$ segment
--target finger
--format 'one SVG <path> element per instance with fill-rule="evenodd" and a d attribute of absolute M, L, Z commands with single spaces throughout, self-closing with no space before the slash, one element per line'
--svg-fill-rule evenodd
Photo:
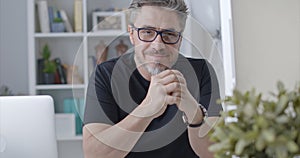
<path fill-rule="evenodd" d="M 174 74 L 173 73 L 171 70 L 165 70 L 161 72 L 158 74 L 153 76 L 160 78 L 163 78 L 168 75 L 170 74 Z"/>
<path fill-rule="evenodd" d="M 178 82 L 174 82 L 170 83 L 164 86 L 166 91 L 168 94 L 176 92 L 180 92 L 181 94 L 181 84 Z"/>
<path fill-rule="evenodd" d="M 176 91 L 176 92 L 171 93 L 171 96 L 177 97 L 181 98 L 181 92 Z"/>
<path fill-rule="evenodd" d="M 157 82 L 164 84 L 164 85 L 174 82 L 179 82 L 179 81 L 176 75 L 172 73 L 168 75 L 158 80 L 160 81 Z"/>
<path fill-rule="evenodd" d="M 170 105 L 175 104 L 179 105 L 180 103 L 180 99 L 181 101 L 180 97 L 173 96 L 169 95 L 167 95 L 166 98 L 166 103 Z"/>
<path fill-rule="evenodd" d="M 180 76 L 176 75 L 176 80 L 181 83 L 183 84 L 187 83 L 185 81 L 185 78 L 182 76 Z"/>
<path fill-rule="evenodd" d="M 174 69 L 170 70 L 177 75 L 180 76 L 184 77 L 183 76 L 183 74 L 179 71 Z"/>
<path fill-rule="evenodd" d="M 177 80 L 181 83 L 185 83 L 185 79 L 183 75 L 180 71 L 176 70 L 171 70 L 176 76 Z"/>

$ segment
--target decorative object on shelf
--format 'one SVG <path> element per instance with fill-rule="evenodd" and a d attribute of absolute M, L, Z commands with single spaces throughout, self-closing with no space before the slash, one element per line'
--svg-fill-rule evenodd
<path fill-rule="evenodd" d="M 82 121 L 84 110 L 84 99 L 78 98 L 67 98 L 65 99 L 64 100 L 64 105 L 63 110 L 64 108 L 64 113 L 71 113 L 75 114 L 76 131 L 76 135 L 82 134 Z"/>
<path fill-rule="evenodd" d="M 92 76 L 90 75 L 94 72 L 96 65 L 96 57 L 92 55 L 88 56 L 88 68 L 89 76 Z"/>
<path fill-rule="evenodd" d="M 254 89 L 243 94 L 236 89 L 232 97 L 227 97 L 223 102 L 229 105 L 235 105 L 236 108 L 229 110 L 225 110 L 221 114 L 221 121 L 215 126 L 215 130 L 210 133 L 210 137 L 213 142 L 215 142 L 209 149 L 214 152 L 216 157 L 226 157 L 230 158 L 234 155 L 240 157 L 275 158 L 293 158 L 300 156 L 300 95 L 300 83 L 296 86 L 294 90 L 287 90 L 284 86 L 282 82 L 278 82 L 277 85 L 278 92 L 270 94 L 274 97 L 267 100 L 263 98 L 261 94 L 257 94 Z"/>
<path fill-rule="evenodd" d="M 70 22 L 68 17 L 66 11 L 62 9 L 60 10 L 56 10 L 57 7 L 48 6 L 49 19 L 51 30 L 51 32 L 65 32 L 65 31 L 69 32 L 73 32 L 73 29 Z"/>
<path fill-rule="evenodd" d="M 100 40 L 98 44 L 97 44 L 95 48 L 96 52 L 96 57 L 97 61 L 96 63 L 97 65 L 105 61 L 106 61 L 108 53 L 108 46 L 103 42 L 105 41 Z"/>
<path fill-rule="evenodd" d="M 119 42 L 118 46 L 117 44 L 115 48 L 118 55 L 119 56 L 120 56 L 125 53 L 128 49 L 128 47 L 125 43 L 124 45 L 124 41 L 121 39 L 120 38 Z"/>
<path fill-rule="evenodd" d="M 54 18 L 52 23 L 51 24 L 51 31 L 54 32 L 65 32 L 65 28 L 63 19 L 61 18 L 58 17 Z"/>
<path fill-rule="evenodd" d="M 126 18 L 124 13 L 122 12 L 93 12 L 92 17 L 93 15 L 93 30 L 94 32 L 101 31 L 117 31 L 126 32 Z"/>
<path fill-rule="evenodd" d="M 55 80 L 55 75 L 57 67 L 55 61 L 51 60 L 50 61 L 51 53 L 51 52 L 48 45 L 46 43 L 43 48 L 42 54 L 43 60 L 43 78 L 44 84 L 53 84 Z"/>
<path fill-rule="evenodd" d="M 67 72 L 67 84 L 83 84 L 83 80 L 81 76 L 79 75 L 78 70 L 78 66 L 74 65 L 65 65 Z"/>

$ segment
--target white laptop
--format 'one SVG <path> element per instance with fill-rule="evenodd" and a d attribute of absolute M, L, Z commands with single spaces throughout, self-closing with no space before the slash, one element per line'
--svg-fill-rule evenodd
<path fill-rule="evenodd" d="M 55 133 L 55 120 L 53 100 L 50 96 L 12 96 L 8 97 L 0 97 L 0 157 L 3 158 L 57 158 L 57 145 Z"/>

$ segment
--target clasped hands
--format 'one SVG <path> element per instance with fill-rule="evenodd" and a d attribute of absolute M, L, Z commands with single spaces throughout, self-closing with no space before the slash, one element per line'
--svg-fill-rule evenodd
<path fill-rule="evenodd" d="M 186 81 L 182 73 L 177 70 L 171 70 L 169 69 L 151 77 L 151 80 L 147 95 L 141 104 L 134 110 L 133 115 L 140 117 L 149 117 L 154 118 L 158 117 L 163 114 L 166 109 L 168 105 L 176 104 L 179 110 L 184 112 L 187 115 L 188 119 L 192 121 L 197 112 L 199 112 L 198 102 L 196 101 L 190 93 L 187 87 Z"/>

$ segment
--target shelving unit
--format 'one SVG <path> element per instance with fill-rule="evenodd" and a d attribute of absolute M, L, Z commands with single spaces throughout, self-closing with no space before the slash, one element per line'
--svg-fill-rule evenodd
<path fill-rule="evenodd" d="M 109 1 L 105 0 L 80 0 L 82 3 L 82 32 L 42 33 L 39 28 L 38 13 L 36 3 L 40 0 L 27 0 L 28 32 L 28 57 L 29 89 L 30 95 L 50 95 L 53 97 L 55 106 L 55 112 L 60 113 L 64 112 L 64 99 L 69 98 L 85 98 L 90 73 L 89 66 L 91 64 L 89 58 L 91 56 L 96 56 L 96 52 L 95 48 L 99 41 L 103 41 L 109 45 L 108 59 L 118 56 L 114 47 L 118 44 L 119 39 L 122 39 L 126 45 L 131 46 L 126 30 L 101 31 L 93 32 L 92 13 L 97 9 L 107 10 L 112 7 L 117 8 L 127 8 L 131 0 L 113 0 Z M 63 64 L 78 66 L 78 73 L 84 83 L 78 84 L 38 84 L 38 67 L 37 60 L 41 58 L 41 53 L 42 49 L 45 44 L 48 44 L 51 51 L 51 59 L 60 58 Z M 83 157 L 83 153 L 80 152 L 75 155 L 66 152 L 77 150 L 77 151 L 82 151 L 82 135 L 75 135 L 77 136 L 61 137 L 57 138 L 59 150 L 59 157 L 73 157 Z M 65 11 L 74 30 L 74 0 L 47 0 L 48 5 Z"/>

